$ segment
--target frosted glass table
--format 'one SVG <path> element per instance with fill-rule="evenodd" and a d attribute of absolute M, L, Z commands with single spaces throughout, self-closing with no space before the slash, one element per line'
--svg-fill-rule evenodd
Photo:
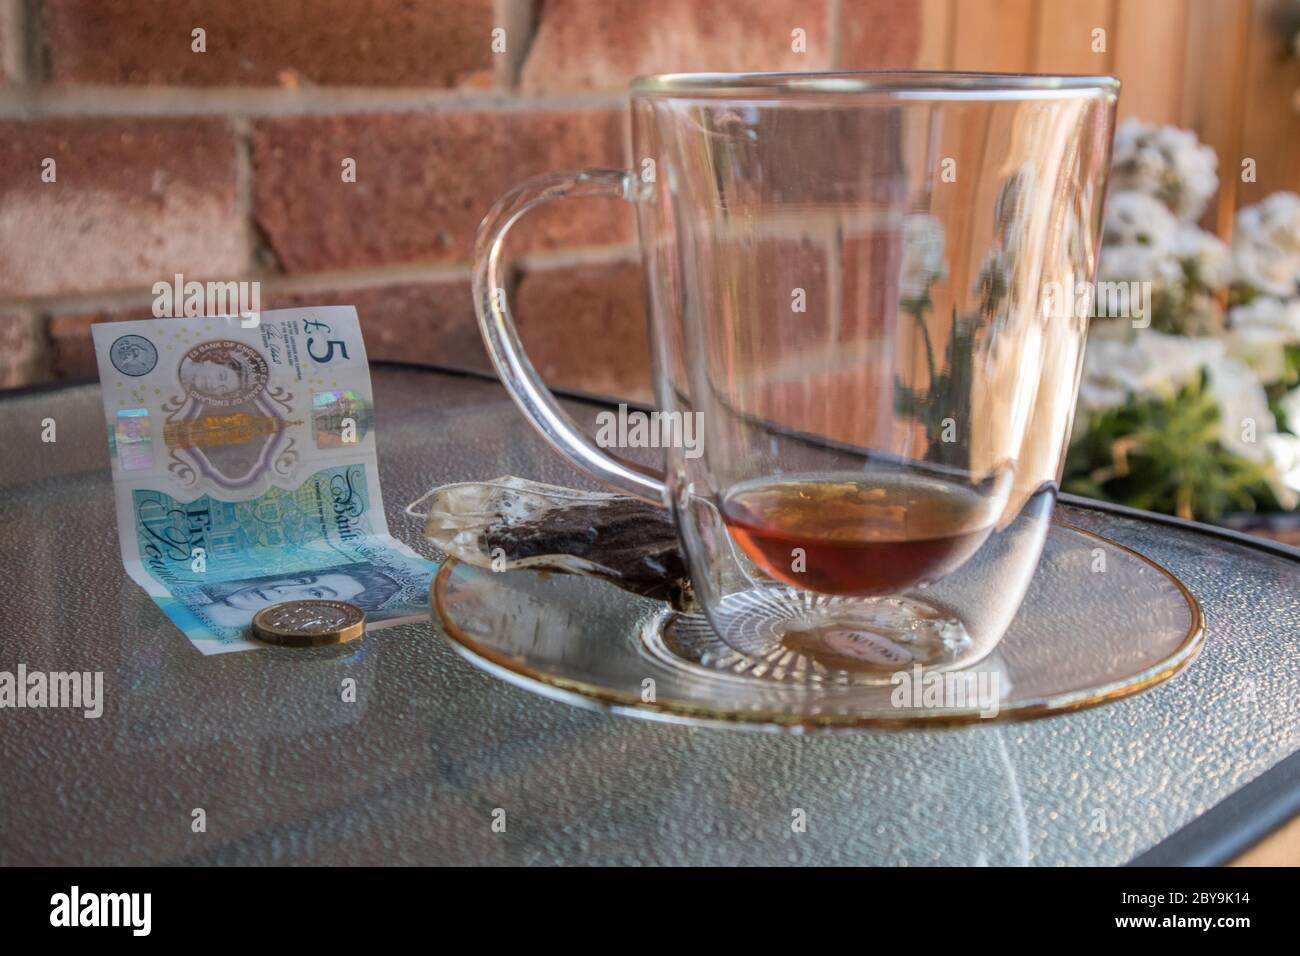
<path fill-rule="evenodd" d="M 456 656 L 429 622 L 373 633 L 346 652 L 265 650 L 203 658 L 120 569 L 98 386 L 92 384 L 12 394 L 0 398 L 0 668 L 104 671 L 106 707 L 97 721 L 66 710 L 0 710 L 0 863 L 502 863 L 1116 864 L 1130 862 L 1220 862 L 1236 856 L 1300 810 L 1300 552 L 1165 519 L 1070 501 L 1061 517 L 1149 555 L 1183 579 L 1202 603 L 1208 622 L 1208 643 L 1188 669 L 1165 685 L 1107 706 L 1028 723 L 800 738 L 656 724 L 574 708 L 495 681 Z M 401 509 L 433 484 L 509 474 L 588 487 L 529 430 L 495 382 L 467 373 L 376 365 L 374 376 L 383 489 L 394 534 L 421 548 L 420 528 Z M 346 676 L 357 679 L 357 702 L 342 703 L 339 687 Z M 571 399 L 570 409 L 589 422 L 601 405 Z M 39 440 L 44 418 L 57 420 L 57 443 Z M 791 833 L 792 808 L 806 810 L 807 832 Z M 506 811 L 506 833 L 491 828 L 496 808 Z M 206 833 L 190 827 L 197 808 L 206 814 Z"/>

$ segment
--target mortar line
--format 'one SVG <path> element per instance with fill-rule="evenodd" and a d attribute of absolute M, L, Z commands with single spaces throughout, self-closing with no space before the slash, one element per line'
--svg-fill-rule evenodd
<path fill-rule="evenodd" d="M 150 117 L 231 115 L 235 114 L 251 118 L 382 113 L 535 112 L 625 108 L 628 99 L 624 91 L 525 96 L 510 90 L 453 91 L 391 88 L 306 88 L 294 90 L 261 87 L 204 89 L 191 87 L 103 86 L 67 87 L 26 85 L 0 88 L 0 118 L 27 119 L 92 116 Z"/>
<path fill-rule="evenodd" d="M 254 175 L 252 156 L 252 123 L 247 117 L 237 116 L 232 119 L 235 142 L 234 170 L 235 184 L 235 211 L 241 222 L 241 256 L 244 262 L 244 269 L 247 274 L 257 273 L 260 269 L 258 250 L 259 245 L 255 220 Z"/>
<path fill-rule="evenodd" d="M 309 292 L 342 288 L 359 290 L 409 284 L 435 284 L 470 280 L 473 268 L 467 263 L 404 265 L 335 270 L 298 275 L 271 275 L 250 277 L 260 282 L 264 294 Z M 92 311 L 109 311 L 150 305 L 154 297 L 151 288 L 134 287 L 77 294 L 57 294 L 0 300 L 0 308 L 8 310 L 34 310 L 48 315 Z M 520 255 L 510 261 L 522 271 L 547 271 L 591 265 L 609 265 L 639 261 L 639 253 L 634 245 L 585 247 Z M 207 281 L 213 277 L 186 276 L 186 280 Z M 172 276 L 160 276 L 157 281 L 172 282 Z M 229 281 L 221 276 L 212 281 Z"/>

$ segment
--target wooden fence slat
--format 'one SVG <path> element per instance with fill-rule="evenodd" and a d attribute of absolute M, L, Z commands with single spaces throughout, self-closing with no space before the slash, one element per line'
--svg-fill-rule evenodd
<path fill-rule="evenodd" d="M 1093 74 L 1110 72 L 1114 45 L 1113 26 L 1114 0 L 1038 0 L 1035 43 L 1034 70 L 1045 74 L 1070 73 Z M 1094 32 L 1098 29 L 1105 30 L 1105 52 L 1093 52 Z"/>
<path fill-rule="evenodd" d="M 1228 235 L 1235 203 L 1237 176 L 1221 174 L 1239 161 L 1245 106 L 1243 102 L 1252 0 L 1190 0 L 1187 19 L 1185 67 L 1180 125 L 1193 130 L 1201 140 L 1215 150 L 1220 162 L 1220 192 L 1202 220 L 1203 226 L 1224 236 Z"/>
<path fill-rule="evenodd" d="M 1237 108 L 1243 113 L 1239 154 L 1220 156 L 1221 180 L 1235 179 L 1236 207 L 1252 204 L 1279 190 L 1300 191 L 1300 115 L 1292 107 L 1292 99 L 1300 83 L 1300 65 L 1286 53 L 1286 39 L 1278 28 L 1277 15 L 1283 11 L 1279 0 L 1256 0 L 1250 20 L 1244 86 Z M 1256 182 L 1241 182 L 1242 160 L 1247 158 L 1255 160 Z M 1294 7 L 1294 0 L 1286 0 L 1286 5 Z"/>
<path fill-rule="evenodd" d="M 1221 192 L 1203 219 L 1203 225 L 1227 237 L 1235 209 L 1282 188 L 1300 192 L 1300 117 L 1291 104 L 1300 83 L 1300 65 L 1284 55 L 1285 40 L 1275 23 L 1279 14 L 1295 6 L 1295 0 L 913 0 L 920 4 L 922 33 L 917 68 L 1010 72 L 1073 73 L 1113 73 L 1121 78 L 1120 120 L 1131 117 L 1189 128 L 1220 157 Z M 1248 157 L 1255 160 L 1257 182 L 1241 183 L 1241 161 Z M 1105 29 L 1106 51 L 1093 52 L 1094 29 Z"/>
<path fill-rule="evenodd" d="M 1028 70 L 1034 53 L 1033 32 L 1036 19 L 1034 0 L 963 0 L 955 5 L 953 27 L 953 69 L 990 72 L 1024 72 Z"/>
<path fill-rule="evenodd" d="M 921 41 L 917 56 L 916 68 L 924 70 L 953 70 L 951 55 L 955 0 L 919 0 L 921 9 Z"/>
<path fill-rule="evenodd" d="M 1119 106 L 1119 120 L 1134 116 L 1144 120 L 1166 124 L 1177 124 L 1181 119 L 1184 66 L 1187 49 L 1187 0 L 1117 0 L 1113 34 L 1113 72 L 1120 77 L 1123 85 Z"/>

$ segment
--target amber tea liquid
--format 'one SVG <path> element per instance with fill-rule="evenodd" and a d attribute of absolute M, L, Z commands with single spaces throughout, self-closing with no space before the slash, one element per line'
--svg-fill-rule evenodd
<path fill-rule="evenodd" d="M 918 471 L 891 470 L 833 475 L 789 475 L 737 485 L 722 498 L 721 510 L 734 541 L 766 572 L 782 582 L 827 594 L 866 597 L 899 593 L 920 584 L 934 582 L 958 568 L 979 549 L 991 531 L 1003 499 L 961 481 Z"/>

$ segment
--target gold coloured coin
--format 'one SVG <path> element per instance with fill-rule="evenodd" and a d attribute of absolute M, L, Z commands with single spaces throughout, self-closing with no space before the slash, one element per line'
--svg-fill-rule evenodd
<path fill-rule="evenodd" d="M 262 609 L 252 618 L 252 631 L 255 638 L 266 642 L 288 646 L 316 646 L 349 642 L 365 633 L 365 613 L 360 607 L 346 602 L 330 600 L 298 600 L 278 604 Z"/>

